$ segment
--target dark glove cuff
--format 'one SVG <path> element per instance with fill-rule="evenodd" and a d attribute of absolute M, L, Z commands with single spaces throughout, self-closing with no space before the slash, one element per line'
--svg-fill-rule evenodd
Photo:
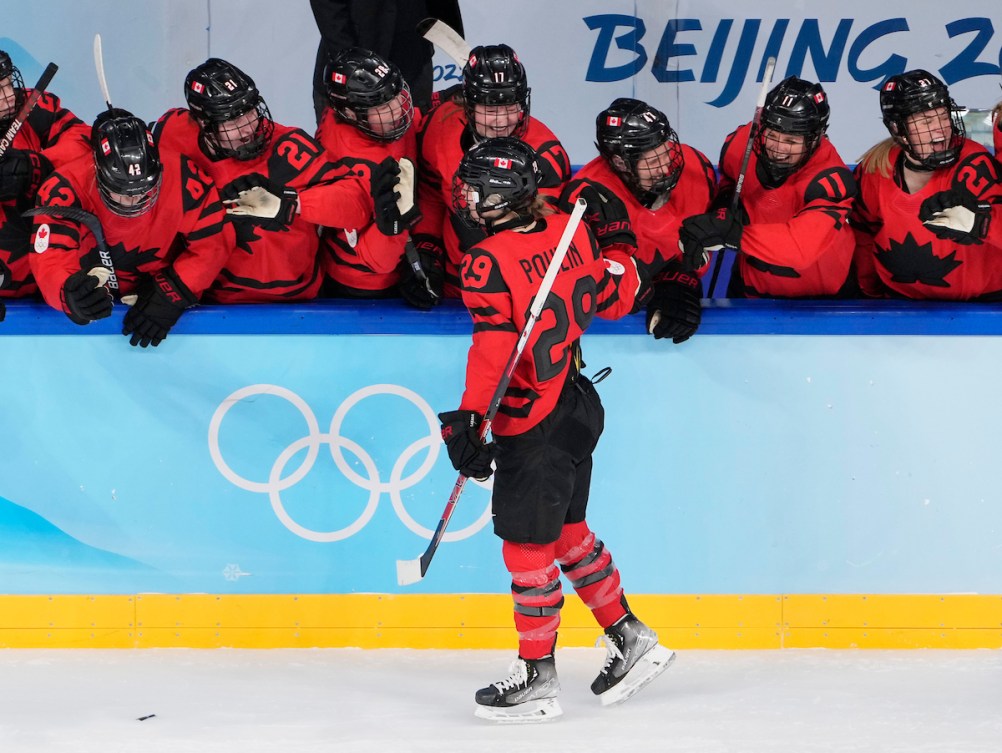
<path fill-rule="evenodd" d="M 197 304 L 198 298 L 189 289 L 171 268 L 166 268 L 153 275 L 152 279 L 157 290 L 167 301 L 181 309 L 187 309 Z"/>

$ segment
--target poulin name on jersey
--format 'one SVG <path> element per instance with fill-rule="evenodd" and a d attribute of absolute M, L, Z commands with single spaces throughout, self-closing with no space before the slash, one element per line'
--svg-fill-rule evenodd
<path fill-rule="evenodd" d="M 551 249 L 543 253 L 534 255 L 528 259 L 524 259 L 519 262 L 528 282 L 533 283 L 544 278 L 549 263 L 553 256 L 555 249 Z M 565 257 L 560 267 L 561 271 L 567 271 L 584 264 L 584 260 L 576 247 L 572 244 L 568 249 Z"/>

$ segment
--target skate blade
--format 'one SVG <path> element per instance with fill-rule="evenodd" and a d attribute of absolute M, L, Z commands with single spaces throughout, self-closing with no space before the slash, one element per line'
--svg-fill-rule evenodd
<path fill-rule="evenodd" d="M 640 691 L 667 669 L 675 659 L 675 652 L 657 643 L 648 653 L 644 655 L 619 683 L 600 695 L 602 706 L 612 706 L 621 704 Z"/>
<path fill-rule="evenodd" d="M 531 724 L 551 721 L 563 714 L 562 710 L 556 698 L 548 698 L 528 702 L 511 707 L 477 706 L 475 710 L 475 717 L 501 724 Z"/>

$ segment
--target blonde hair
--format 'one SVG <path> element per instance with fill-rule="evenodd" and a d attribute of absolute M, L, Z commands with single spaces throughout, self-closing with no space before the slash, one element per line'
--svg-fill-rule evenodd
<path fill-rule="evenodd" d="M 864 154 L 858 161 L 864 173 L 878 173 L 883 177 L 890 177 L 892 170 L 892 165 L 890 157 L 891 150 L 896 146 L 896 140 L 892 137 L 888 137 L 867 150 Z"/>
<path fill-rule="evenodd" d="M 1000 101 L 995 107 L 992 112 L 992 121 L 998 128 L 999 124 L 999 117 L 1002 112 L 1002 101 Z"/>
<path fill-rule="evenodd" d="M 530 206 L 529 209 L 534 219 L 538 220 L 556 213 L 557 211 L 556 207 L 554 206 L 550 197 L 541 195 L 537 195 Z"/>

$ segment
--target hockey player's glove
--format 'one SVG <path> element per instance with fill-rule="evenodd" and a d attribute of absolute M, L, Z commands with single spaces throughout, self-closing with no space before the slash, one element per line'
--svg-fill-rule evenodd
<path fill-rule="evenodd" d="M 701 319 L 701 299 L 703 294 L 702 283 L 698 276 L 683 270 L 676 263 L 667 266 L 653 283 L 653 290 L 647 310 L 647 330 L 657 339 L 672 338 L 673 343 L 678 344 L 690 338 L 698 329 Z"/>
<path fill-rule="evenodd" d="M 455 469 L 466 476 L 481 481 L 485 480 L 493 474 L 492 463 L 496 455 L 496 444 L 492 442 L 485 444 L 480 439 L 481 414 L 466 409 L 439 413 L 442 437 L 447 446 L 449 457 Z"/>
<path fill-rule="evenodd" d="M 637 243 L 628 211 L 622 200 L 611 190 L 602 184 L 583 179 L 570 182 L 561 195 L 557 206 L 564 212 L 570 214 L 576 198 L 583 198 L 588 206 L 583 219 L 593 232 L 602 249 L 614 243 L 622 243 L 636 248 Z"/>
<path fill-rule="evenodd" d="M 713 211 L 686 218 L 681 224 L 679 245 L 686 270 L 694 272 L 707 264 L 709 260 L 709 251 L 719 250 L 724 247 L 739 249 L 746 217 L 742 216 L 740 210 L 735 216 L 728 208 L 722 207 Z"/>
<path fill-rule="evenodd" d="M 52 170 L 52 164 L 46 157 L 37 152 L 9 147 L 0 160 L 0 200 L 18 199 L 25 204 L 33 202 L 38 190 L 42 183 Z"/>
<path fill-rule="evenodd" d="M 135 301 L 124 317 L 122 335 L 131 335 L 130 345 L 146 348 L 150 345 L 157 346 L 164 340 L 184 311 L 197 303 L 197 299 L 169 267 L 155 274 L 143 277 L 138 284 L 136 290 Z"/>
<path fill-rule="evenodd" d="M 274 221 L 261 223 L 266 229 L 278 229 L 290 225 L 299 211 L 299 197 L 295 189 L 274 183 L 258 173 L 252 173 L 237 178 L 225 188 L 223 202 L 226 207 L 226 213 L 233 216 L 269 221 Z"/>
<path fill-rule="evenodd" d="M 113 307 L 113 297 L 106 285 L 111 275 L 104 267 L 96 267 L 90 271 L 80 270 L 67 278 L 61 291 L 61 297 L 64 310 L 71 321 L 79 325 L 85 325 L 93 321 L 105 318 L 111 315 Z"/>
<path fill-rule="evenodd" d="M 385 235 L 394 236 L 415 225 L 422 218 L 415 202 L 415 191 L 416 187 L 414 165 L 410 160 L 403 158 L 398 162 L 391 157 L 387 157 L 372 170 L 370 177 L 370 190 L 374 205 L 373 216 L 378 230 Z"/>
<path fill-rule="evenodd" d="M 991 205 L 985 201 L 981 201 L 962 185 L 940 192 L 931 196 L 922 203 L 919 210 L 919 218 L 930 231 L 939 238 L 953 241 L 962 245 L 978 244 L 986 237 L 991 217 Z"/>
<path fill-rule="evenodd" d="M 405 248 L 405 254 L 398 267 L 400 278 L 398 285 L 398 291 L 406 303 L 421 310 L 430 310 L 442 301 L 445 276 L 443 266 L 444 251 L 435 239 L 426 235 L 418 235 L 407 241 Z"/>

